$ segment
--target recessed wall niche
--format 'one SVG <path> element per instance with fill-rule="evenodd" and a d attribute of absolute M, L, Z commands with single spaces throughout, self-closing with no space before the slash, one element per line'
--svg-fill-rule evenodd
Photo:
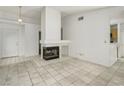
<path fill-rule="evenodd" d="M 112 24 L 114 25 L 110 25 L 110 43 L 117 43 L 118 41 L 118 25 L 116 24 Z"/>

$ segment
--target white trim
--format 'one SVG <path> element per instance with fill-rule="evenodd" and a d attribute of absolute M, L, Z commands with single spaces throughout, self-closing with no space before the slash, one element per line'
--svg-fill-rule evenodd
<path fill-rule="evenodd" d="M 59 46 L 59 59 L 62 59 L 62 47 L 64 46 L 68 46 L 69 48 L 69 44 L 72 42 L 68 40 L 62 40 L 58 42 L 48 42 L 44 43 L 40 42 L 41 44 L 41 59 L 43 59 L 43 47 L 48 47 L 55 46 Z M 68 50 L 68 52 L 69 52 L 69 51 Z"/>

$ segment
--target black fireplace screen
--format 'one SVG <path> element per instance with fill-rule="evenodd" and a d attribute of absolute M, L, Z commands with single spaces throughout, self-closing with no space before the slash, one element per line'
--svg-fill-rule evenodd
<path fill-rule="evenodd" d="M 53 47 L 43 47 L 43 57 L 45 60 L 56 59 L 54 58 L 59 58 L 59 47 L 57 46 Z"/>

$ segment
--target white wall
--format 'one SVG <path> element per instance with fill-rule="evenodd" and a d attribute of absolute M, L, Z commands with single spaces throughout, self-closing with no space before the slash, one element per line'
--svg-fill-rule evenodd
<path fill-rule="evenodd" d="M 45 41 L 48 42 L 46 41 L 50 42 L 48 41 L 54 42 L 56 42 L 60 41 L 61 37 L 61 31 L 60 33 L 61 27 L 61 13 L 58 11 L 54 9 L 47 7 L 46 6 L 47 11 L 46 9 L 46 36 Z"/>
<path fill-rule="evenodd" d="M 39 25 L 31 24 L 27 24 L 26 22 L 25 27 L 25 56 L 29 56 L 38 55 L 38 49 L 39 45 L 38 36 L 38 32 L 40 29 Z"/>
<path fill-rule="evenodd" d="M 38 55 L 39 41 L 38 41 L 39 39 L 38 38 L 39 34 L 38 36 L 38 32 L 40 29 L 40 25 L 28 23 L 26 23 L 21 26 L 17 24 L 4 22 L 5 23 L 1 23 L 0 26 L 1 26 L 0 29 L 0 57 L 2 57 L 2 49 L 1 49 L 2 47 L 1 42 L 3 42 L 2 39 L 2 30 L 3 32 L 2 28 L 5 27 L 9 30 L 10 29 L 17 29 L 18 31 L 19 36 L 18 39 L 18 55 L 21 56 L 29 56 Z"/>
<path fill-rule="evenodd" d="M 121 24 L 120 25 L 120 57 L 124 57 L 124 23 L 123 23 Z"/>
<path fill-rule="evenodd" d="M 2 36 L 1 25 L 0 28 L 0 59 L 2 56 Z"/>
<path fill-rule="evenodd" d="M 13 27 L 17 28 L 18 29 L 19 29 L 19 41 L 18 48 L 19 56 L 29 56 L 38 55 L 38 49 L 39 45 L 38 40 L 38 32 L 40 29 L 40 21 L 41 23 L 40 19 L 35 19 L 31 18 L 23 17 L 23 21 L 22 25 L 23 24 L 22 28 L 20 28 L 17 26 L 18 25 L 17 18 L 18 20 L 18 16 L 13 14 L 7 13 L 8 12 L 4 13 L 6 12 L 0 12 L 0 22 L 4 22 L 8 24 L 9 23 L 10 25 L 5 26 L 9 28 L 11 28 L 13 23 L 14 24 L 15 24 Z M 1 38 L 2 33 L 1 35 L 2 30 L 0 28 L 0 58 L 2 54 L 1 51 L 2 53 L 1 41 L 2 43 Z M 2 26 L 1 24 L 0 26 Z"/>
<path fill-rule="evenodd" d="M 41 33 L 42 31 L 41 38 L 42 42 L 45 42 L 45 37 L 46 25 L 46 8 L 45 7 L 40 11 L 42 11 L 41 16 Z"/>
<path fill-rule="evenodd" d="M 41 18 L 42 16 L 41 21 L 41 26 L 42 30 L 40 30 L 44 33 L 41 35 L 46 35 L 41 37 L 43 37 L 42 41 L 43 40 L 46 42 L 56 42 L 60 41 L 61 37 L 61 13 L 60 12 L 56 10 L 51 8 L 52 7 L 44 7 L 42 11 Z"/>
<path fill-rule="evenodd" d="M 4 50 L 5 46 L 3 46 L 3 44 L 5 41 L 4 40 L 5 37 L 3 37 L 3 34 L 7 33 L 8 31 L 13 31 L 13 30 L 18 32 L 18 25 L 17 24 L 13 24 L 14 23 L 10 24 L 10 23 L 6 23 L 6 22 L 0 22 L 0 56 L 3 57 L 4 55 L 3 55 L 4 51 L 3 50 Z M 11 46 L 11 42 L 9 42 Z M 3 32 L 4 32 L 4 33 Z"/>
<path fill-rule="evenodd" d="M 18 50 L 19 56 L 24 56 L 25 54 L 25 26 L 23 25 L 19 27 L 19 39 L 18 37 L 19 41 L 18 46 Z"/>
<path fill-rule="evenodd" d="M 116 14 L 120 8 L 111 8 L 109 9 L 105 9 L 93 11 L 85 13 L 75 14 L 76 15 L 67 16 L 62 19 L 62 25 L 64 33 L 64 39 L 71 40 L 72 42 L 69 49 L 69 54 L 70 56 L 85 60 L 87 60 L 95 63 L 100 64 L 107 66 L 109 66 L 113 64 L 116 60 L 115 45 L 114 46 L 109 43 L 110 41 L 110 20 L 114 18 L 115 16 L 113 16 L 114 12 Z M 84 20 L 80 21 L 78 21 L 78 17 L 79 17 L 82 16 L 84 17 Z M 113 49 L 114 51 L 114 55 L 111 54 L 111 52 L 112 50 L 109 49 Z"/>

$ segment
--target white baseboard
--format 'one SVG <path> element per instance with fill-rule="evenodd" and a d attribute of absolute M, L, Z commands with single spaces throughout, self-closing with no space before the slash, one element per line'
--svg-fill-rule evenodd
<path fill-rule="evenodd" d="M 124 62 L 124 58 L 118 58 L 119 63 L 120 62 Z"/>

